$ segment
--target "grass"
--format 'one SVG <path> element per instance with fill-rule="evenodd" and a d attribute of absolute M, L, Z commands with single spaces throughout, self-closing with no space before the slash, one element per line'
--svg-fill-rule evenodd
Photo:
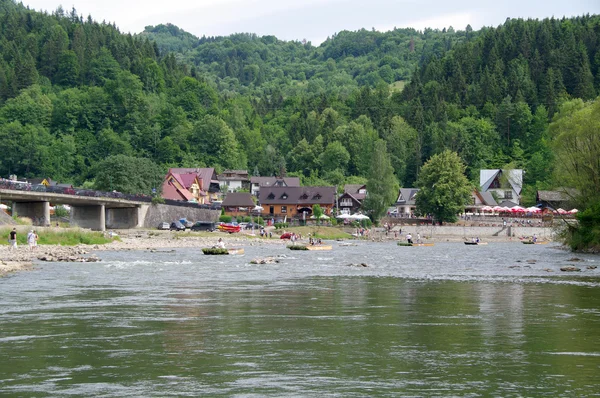
<path fill-rule="evenodd" d="M 304 237 L 308 237 L 309 233 L 313 238 L 317 238 L 330 240 L 341 239 L 347 239 L 352 238 L 352 235 L 346 232 L 341 229 L 336 227 L 316 226 L 304 226 L 300 227 L 294 227 L 286 228 L 285 231 L 300 234 Z"/>
<path fill-rule="evenodd" d="M 36 229 L 38 236 L 38 245 L 52 245 L 75 246 L 80 244 L 93 245 L 98 245 L 110 243 L 114 240 L 121 240 L 117 237 L 111 238 L 105 237 L 103 233 L 76 229 L 57 230 L 43 229 Z M 27 234 L 30 229 L 17 228 L 17 243 L 20 245 L 27 245 Z M 6 239 L 0 239 L 0 244 L 4 245 L 8 245 L 8 241 L 9 233 L 13 228 L 0 228 L 0 236 L 4 236 Z"/>

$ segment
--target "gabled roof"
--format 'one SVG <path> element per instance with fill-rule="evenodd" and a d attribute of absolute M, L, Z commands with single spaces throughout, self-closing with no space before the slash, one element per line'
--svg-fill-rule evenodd
<path fill-rule="evenodd" d="M 277 186 L 300 187 L 300 179 L 297 177 L 258 177 L 254 176 L 250 178 L 251 183 L 259 185 L 261 187 Z"/>
<path fill-rule="evenodd" d="M 255 204 L 250 193 L 239 193 L 228 193 L 225 199 L 222 204 L 223 207 L 247 207 L 251 209 L 253 208 Z"/>
<path fill-rule="evenodd" d="M 506 201 L 502 201 L 499 205 L 501 207 L 506 207 L 511 208 L 517 206 L 518 206 L 518 204 L 508 200 L 504 200 Z"/>
<path fill-rule="evenodd" d="M 496 206 L 498 205 L 496 201 L 492 195 L 491 192 L 481 192 L 475 191 L 475 193 L 479 198 L 482 203 L 487 206 Z"/>
<path fill-rule="evenodd" d="M 521 194 L 523 182 L 523 169 L 480 169 L 480 183 L 481 191 L 484 192 L 488 191 L 488 190 L 495 179 L 505 175 L 509 184 L 510 184 L 513 190 L 519 195 Z"/>
<path fill-rule="evenodd" d="M 334 204 L 335 202 L 336 191 L 335 187 L 329 186 L 320 186 L 318 187 L 263 187 L 260 191 L 259 198 L 261 205 L 270 204 L 282 204 L 289 203 L 290 205 L 299 204 Z"/>
<path fill-rule="evenodd" d="M 339 201 L 344 198 L 349 198 L 358 205 L 362 205 L 362 201 L 366 195 L 364 194 L 362 194 L 363 199 L 359 199 L 354 195 L 347 192 L 346 192 L 339 197 L 338 200 Z"/>
<path fill-rule="evenodd" d="M 419 190 L 418 188 L 400 188 L 398 197 L 397 202 L 399 204 L 414 205 L 415 203 L 415 197 Z"/>
<path fill-rule="evenodd" d="M 366 185 L 362 184 L 346 184 L 344 187 L 344 193 L 347 194 L 345 193 L 352 195 L 356 200 L 361 201 L 365 199 L 366 195 L 365 193 L 360 193 L 358 192 L 362 189 L 366 189 Z"/>
<path fill-rule="evenodd" d="M 246 170 L 225 170 L 222 174 L 218 175 L 218 180 L 221 181 L 249 181 L 248 171 Z"/>

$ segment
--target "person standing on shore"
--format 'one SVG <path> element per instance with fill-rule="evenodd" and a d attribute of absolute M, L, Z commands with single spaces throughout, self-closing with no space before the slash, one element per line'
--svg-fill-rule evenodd
<path fill-rule="evenodd" d="M 11 232 L 10 230 L 9 236 L 10 250 L 15 249 L 17 249 L 17 233 L 16 228 L 12 228 L 14 229 Z"/>
<path fill-rule="evenodd" d="M 30 251 L 33 251 L 35 244 L 35 232 L 32 230 L 31 229 L 27 235 L 27 241 Z"/>

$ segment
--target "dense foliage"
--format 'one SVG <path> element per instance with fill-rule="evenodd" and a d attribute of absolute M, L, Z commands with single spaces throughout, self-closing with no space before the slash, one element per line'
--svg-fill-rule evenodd
<path fill-rule="evenodd" d="M 0 0 L 0 152 L 0 175 L 42 176 L 79 185 L 98 178 L 99 162 L 116 155 L 148 159 L 163 170 L 170 166 L 213 166 L 217 168 L 245 168 L 258 175 L 289 174 L 299 176 L 304 184 L 338 184 L 367 180 L 377 140 L 383 140 L 395 175 L 402 186 L 413 186 L 423 165 L 432 155 L 450 150 L 458 153 L 472 182 L 477 181 L 479 168 L 518 167 L 525 169 L 525 203 L 533 200 L 535 188 L 556 185 L 550 178 L 554 155 L 548 125 L 563 101 L 574 98 L 593 99 L 600 91 L 600 17 L 586 16 L 571 19 L 509 20 L 501 26 L 474 31 L 396 29 L 385 33 L 365 30 L 337 33 L 317 47 L 310 43 L 281 41 L 274 37 L 238 34 L 225 37 L 197 38 L 172 25 L 149 26 L 142 35 L 122 35 L 115 26 L 59 10 L 50 15 L 30 10 L 12 0 Z"/>
<path fill-rule="evenodd" d="M 469 204 L 473 190 L 464 173 L 466 167 L 457 153 L 446 150 L 441 153 L 433 155 L 424 165 L 417 181 L 418 192 L 416 196 L 416 212 L 421 215 L 431 215 L 434 222 L 456 222 L 458 213 L 463 213 L 465 205 Z"/>

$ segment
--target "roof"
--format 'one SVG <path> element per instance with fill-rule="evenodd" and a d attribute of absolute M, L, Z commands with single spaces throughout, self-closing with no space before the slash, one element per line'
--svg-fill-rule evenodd
<path fill-rule="evenodd" d="M 545 191 L 541 190 L 537 191 L 537 195 L 538 201 L 558 202 L 567 201 L 571 199 L 569 195 L 566 191 L 562 190 L 552 191 Z"/>
<path fill-rule="evenodd" d="M 510 184 L 513 189 L 519 196 L 522 190 L 523 180 L 523 169 L 480 169 L 480 183 L 481 191 L 485 192 L 489 190 L 490 186 L 496 178 L 505 175 L 509 184 Z"/>
<path fill-rule="evenodd" d="M 222 174 L 218 175 L 218 180 L 221 181 L 249 181 L 249 177 L 248 172 L 247 170 L 225 170 Z"/>
<path fill-rule="evenodd" d="M 283 204 L 288 203 L 292 205 L 295 204 L 335 204 L 336 188 L 332 186 L 318 186 L 316 187 L 265 187 L 260 190 L 259 199 L 261 205 L 270 204 Z"/>
<path fill-rule="evenodd" d="M 255 206 L 254 202 L 250 193 L 239 193 L 228 193 L 225 199 L 222 204 L 223 207 L 249 207 L 253 208 Z"/>
<path fill-rule="evenodd" d="M 418 188 L 400 188 L 397 203 L 400 204 L 414 205 L 415 203 L 415 197 L 419 190 Z"/>
<path fill-rule="evenodd" d="M 492 195 L 491 192 L 487 191 L 488 192 L 476 192 L 480 199 L 483 204 L 489 206 L 497 206 L 498 204 Z"/>
<path fill-rule="evenodd" d="M 506 201 L 502 201 L 499 205 L 501 207 L 506 207 L 511 208 L 517 206 L 518 206 L 518 204 L 508 200 L 504 200 Z"/>
<path fill-rule="evenodd" d="M 345 194 L 349 194 L 358 201 L 361 201 L 365 199 L 366 195 L 365 193 L 360 193 L 358 192 L 362 189 L 366 189 L 366 185 L 362 184 L 346 184 L 344 187 L 344 192 Z"/>
<path fill-rule="evenodd" d="M 250 178 L 251 183 L 259 185 L 260 187 L 277 186 L 300 187 L 300 179 L 297 177 L 256 177 L 254 176 Z"/>
<path fill-rule="evenodd" d="M 170 168 L 169 172 L 173 174 L 178 174 L 182 175 L 189 174 L 196 174 L 203 184 L 202 189 L 207 190 L 210 183 L 214 183 L 218 184 L 218 180 L 216 178 L 216 174 L 214 168 Z"/>

